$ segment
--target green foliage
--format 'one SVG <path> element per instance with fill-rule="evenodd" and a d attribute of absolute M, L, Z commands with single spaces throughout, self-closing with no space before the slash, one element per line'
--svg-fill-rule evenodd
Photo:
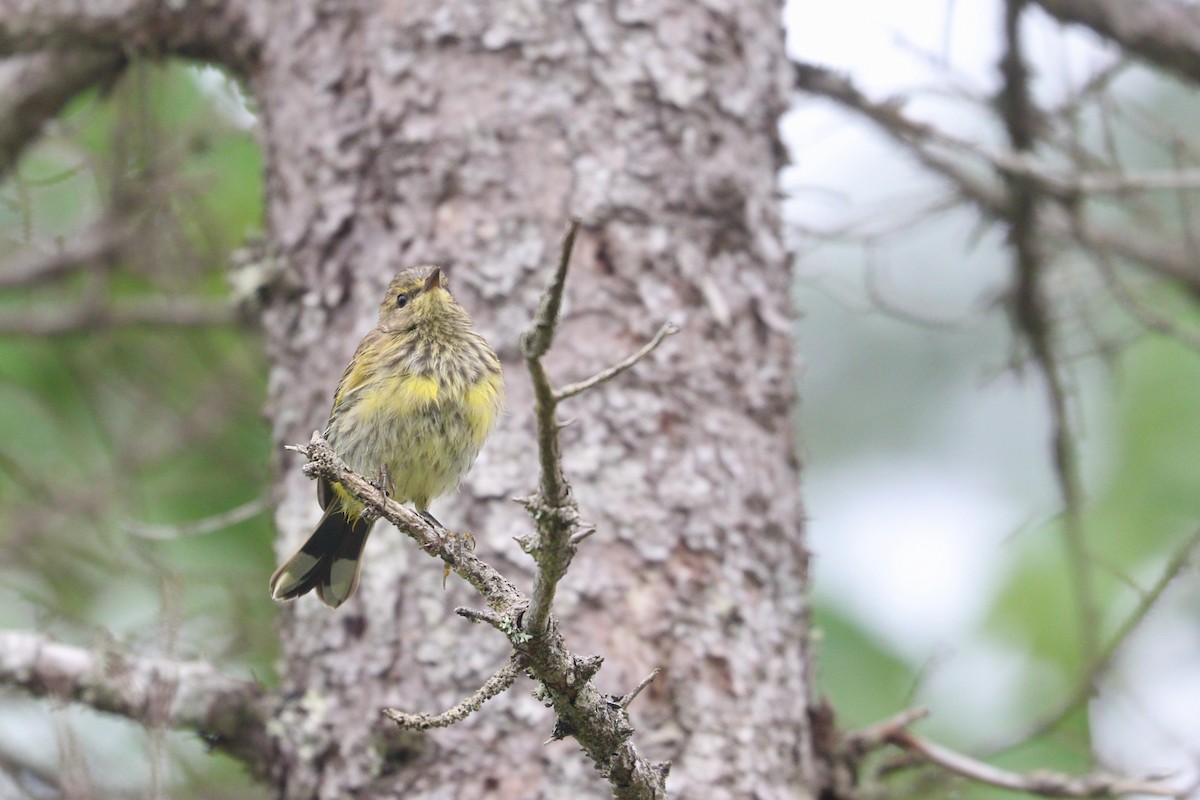
<path fill-rule="evenodd" d="M 219 660 L 224 669 L 269 680 L 275 658 L 274 611 L 264 588 L 273 565 L 271 520 L 268 510 L 205 534 L 188 535 L 188 524 L 267 498 L 270 481 L 270 434 L 261 414 L 266 374 L 261 341 L 253 330 L 216 327 L 132 328 L 83 325 L 78 332 L 51 339 L 0 335 L 0 544 L 7 555 L 0 567 L 0 625 L 42 628 L 65 640 L 86 644 L 111 636 L 135 651 Z M 53 282 L 0 294 L 0 318 L 32 309 L 70 309 L 82 301 L 137 304 L 144 297 L 223 299 L 230 252 L 262 225 L 262 159 L 252 135 L 215 100 L 195 66 L 134 64 L 114 87 L 75 99 L 50 135 L 29 152 L 0 189 L 0 237 L 9 251 L 52 252 L 56 242 L 118 218 L 134 227 L 136 240 L 110 268 L 93 265 Z M 158 777 L 175 797 L 246 797 L 239 766 L 205 755 L 195 738 L 167 734 L 175 766 Z M 121 765 L 94 764 L 90 775 L 98 787 L 125 785 Z M 127 755 L 131 764 L 149 763 L 145 740 Z M 96 725 L 87 715 L 76 728 L 84 741 Z M 144 530 L 181 534 L 160 542 Z M 49 753 L 46 766 L 53 771 L 57 755 Z"/>
<path fill-rule="evenodd" d="M 909 705 L 916 682 L 916 671 L 888 649 L 831 608 L 819 606 L 814 616 L 815 637 L 818 657 L 818 687 L 822 695 L 828 697 L 837 714 L 839 727 L 847 730 L 862 727 L 890 716 Z"/>

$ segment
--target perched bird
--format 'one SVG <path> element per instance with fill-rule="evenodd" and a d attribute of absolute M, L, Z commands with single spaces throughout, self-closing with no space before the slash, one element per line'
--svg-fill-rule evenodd
<path fill-rule="evenodd" d="M 502 407 L 503 384 L 500 361 L 483 337 L 475 331 L 465 310 L 452 298 L 440 267 L 426 266 L 400 272 L 390 285 L 379 312 L 379 324 L 362 339 L 335 392 L 325 438 L 350 469 L 365 476 L 384 475 L 389 496 L 399 502 L 410 502 L 427 518 L 429 502 L 454 490 L 475 460 Z M 362 504 L 337 483 L 318 482 L 318 500 L 325 514 L 310 537 L 270 578 L 270 591 L 275 600 L 292 600 L 315 588 L 323 603 L 335 609 L 352 595 L 359 581 L 361 555 L 372 523 Z"/>

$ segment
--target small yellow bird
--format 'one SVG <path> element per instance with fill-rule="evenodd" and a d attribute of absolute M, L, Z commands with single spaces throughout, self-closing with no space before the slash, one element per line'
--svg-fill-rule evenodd
<path fill-rule="evenodd" d="M 389 497 L 399 502 L 412 502 L 419 513 L 432 520 L 427 509 L 431 500 L 454 490 L 475 460 L 503 405 L 503 385 L 500 361 L 485 339 L 475 331 L 466 312 L 452 297 L 440 267 L 426 266 L 400 272 L 390 285 L 380 309 L 378 326 L 363 337 L 336 390 L 325 438 L 350 469 L 365 476 L 386 475 Z M 312 535 L 270 578 L 270 591 L 275 600 L 292 600 L 315 588 L 323 603 L 335 609 L 353 595 L 359 580 L 361 554 L 371 527 L 364 505 L 337 483 L 318 482 L 318 500 L 325 513 Z"/>

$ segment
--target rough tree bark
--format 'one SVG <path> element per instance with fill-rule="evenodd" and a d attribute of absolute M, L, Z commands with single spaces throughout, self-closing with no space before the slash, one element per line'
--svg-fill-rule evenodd
<path fill-rule="evenodd" d="M 775 126 L 790 91 L 777 1 L 751 0 L 488 3 L 477 1 L 202 3 L 206 21 L 191 28 L 159 21 L 166 7 L 127 0 L 117 9 L 148 7 L 168 49 L 219 58 L 245 76 L 260 107 L 268 165 L 269 238 L 302 289 L 271 295 L 264 315 L 271 365 L 268 408 L 278 445 L 305 441 L 326 419 L 332 388 L 394 271 L 427 261 L 446 265 L 452 287 L 506 362 L 509 410 L 460 493 L 434 509 L 448 526 L 473 529 L 479 554 L 514 579 L 529 581 L 530 563 L 511 538 L 531 529 L 523 510 L 507 498 L 533 489 L 537 472 L 531 392 L 518 347 L 570 215 L 583 218 L 561 332 L 547 365 L 559 383 L 586 376 L 639 346 L 667 319 L 684 327 L 659 352 L 617 381 L 566 402 L 576 424 L 563 432 L 564 459 L 584 516 L 596 525 L 561 586 L 555 612 L 570 647 L 607 659 L 597 679 L 601 689 L 620 695 L 656 666 L 664 670 L 633 707 L 639 747 L 648 758 L 672 760 L 671 794 L 684 798 L 799 797 L 819 780 L 808 721 L 811 668 L 807 649 L 806 564 L 792 427 L 794 399 L 788 261 L 781 239 L 775 179 L 783 157 Z M 554 722 L 522 682 L 463 724 L 428 734 L 398 734 L 379 708 L 439 712 L 470 692 L 505 661 L 508 645 L 498 634 L 453 615 L 454 606 L 478 602 L 460 582 L 442 591 L 440 568 L 383 525 L 371 539 L 360 593 L 335 613 L 306 598 L 282 610 L 283 698 L 268 731 L 276 738 L 268 774 L 283 798 L 407 797 L 602 797 L 609 791 L 570 744 L 542 745 Z M 290 551 L 318 517 L 313 488 L 290 453 L 279 462 L 278 552 Z"/>

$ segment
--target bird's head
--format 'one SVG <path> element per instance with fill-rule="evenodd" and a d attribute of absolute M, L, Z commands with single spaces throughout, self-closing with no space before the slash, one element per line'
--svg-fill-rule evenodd
<path fill-rule="evenodd" d="M 441 268 L 436 266 L 422 266 L 400 272 L 392 281 L 380 307 L 380 327 L 386 330 L 402 330 L 413 326 L 455 318 L 465 314 L 449 293 L 449 284 Z"/>

